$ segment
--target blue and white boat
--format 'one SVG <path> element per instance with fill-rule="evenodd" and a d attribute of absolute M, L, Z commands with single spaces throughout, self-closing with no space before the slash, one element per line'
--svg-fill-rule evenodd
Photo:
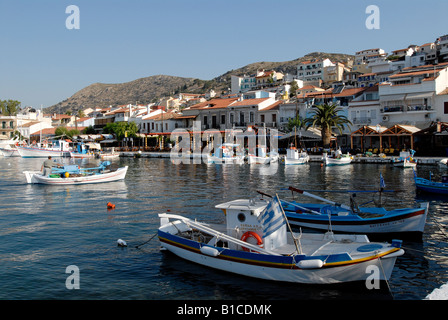
<path fill-rule="evenodd" d="M 225 216 L 225 223 L 219 224 L 204 223 L 175 214 L 159 214 L 161 225 L 158 232 L 161 247 L 184 259 L 212 268 L 254 278 L 286 282 L 316 284 L 328 284 L 358 281 L 365 281 L 370 274 L 365 272 L 371 266 L 378 267 L 380 280 L 388 280 L 391 276 L 396 259 L 404 253 L 399 240 L 395 240 L 390 243 L 373 243 L 364 235 L 338 235 L 331 233 L 292 233 L 277 197 L 270 201 L 259 199 L 240 199 L 217 205 L 216 208 L 223 209 Z"/>
<path fill-rule="evenodd" d="M 207 155 L 207 163 L 212 164 L 243 164 L 245 159 L 244 152 L 239 144 L 225 143 L 220 145 L 216 151 L 215 149 L 215 153 Z"/>
<path fill-rule="evenodd" d="M 60 168 L 52 168 L 50 175 L 45 175 L 40 171 L 23 171 L 27 184 L 65 185 L 75 185 L 84 184 L 101 183 L 117 181 L 125 179 L 128 167 L 126 166 L 119 168 L 112 168 L 110 161 L 103 161 L 98 167 L 88 168 L 82 168 L 77 165 L 66 165 Z"/>
<path fill-rule="evenodd" d="M 432 178 L 432 173 L 430 173 L 430 175 L 429 179 L 418 177 L 414 170 L 414 179 L 417 191 L 426 192 L 424 193 L 444 194 L 448 195 L 448 175 L 442 175 L 441 180 L 442 181 L 433 181 Z"/>
<path fill-rule="evenodd" d="M 337 203 L 296 188 L 290 187 L 290 190 L 294 191 L 306 196 L 319 200 L 324 203 L 308 203 L 282 200 L 282 206 L 291 225 L 320 230 L 330 230 L 336 232 L 343 232 L 359 234 L 383 234 L 414 233 L 418 234 L 423 233 L 428 212 L 429 202 L 419 202 L 416 207 L 387 210 L 382 207 L 358 207 L 352 200 L 350 206 Z"/>

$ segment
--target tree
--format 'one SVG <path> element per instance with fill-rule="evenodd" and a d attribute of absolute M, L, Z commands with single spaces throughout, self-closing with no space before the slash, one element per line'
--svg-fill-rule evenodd
<path fill-rule="evenodd" d="M 68 130 L 67 127 L 57 127 L 55 131 L 55 135 L 58 137 L 61 137 L 61 139 L 68 138 L 73 138 L 73 136 L 76 136 L 80 134 L 79 130 L 74 129 Z"/>
<path fill-rule="evenodd" d="M 8 99 L 10 100 L 0 100 L 0 113 L 7 116 L 15 116 L 20 109 L 21 102 L 14 100 L 12 100 Z"/>
<path fill-rule="evenodd" d="M 342 135 L 343 128 L 344 130 L 347 125 L 348 127 L 353 124 L 346 117 L 342 115 L 337 115 L 340 110 L 337 105 L 333 104 L 324 104 L 322 105 L 317 105 L 313 106 L 314 110 L 311 111 L 315 113 L 312 116 L 304 120 L 307 129 L 310 127 L 319 127 L 322 133 L 323 147 L 328 148 L 329 147 L 332 133 L 332 128 L 336 127 Z"/>
<path fill-rule="evenodd" d="M 288 121 L 287 128 L 287 132 L 291 132 L 295 127 L 299 129 L 302 128 L 305 122 L 304 121 L 300 116 L 295 117 L 297 118 L 290 118 Z"/>
<path fill-rule="evenodd" d="M 291 82 L 290 87 L 289 97 L 292 98 L 292 97 L 296 97 L 297 93 L 298 88 L 299 89 L 298 85 L 296 81 L 292 81 L 294 82 Z"/>
<path fill-rule="evenodd" d="M 107 124 L 103 129 L 103 132 L 109 134 L 115 134 L 118 140 L 122 140 L 125 136 L 130 137 L 136 137 L 136 133 L 138 132 L 138 127 L 135 122 L 113 122 L 115 123 L 111 123 Z"/>

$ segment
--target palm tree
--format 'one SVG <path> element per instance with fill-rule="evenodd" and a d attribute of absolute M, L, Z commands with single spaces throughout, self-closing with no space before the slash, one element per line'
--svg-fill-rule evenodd
<path fill-rule="evenodd" d="M 338 113 L 340 110 L 337 105 L 333 104 L 322 104 L 313 106 L 314 110 L 311 111 L 315 113 L 310 117 L 305 119 L 306 129 L 310 127 L 319 127 L 321 130 L 323 143 L 323 147 L 325 148 L 329 147 L 332 133 L 332 128 L 336 127 L 341 134 L 345 127 L 353 124 L 348 120 L 346 116 L 338 115 Z"/>

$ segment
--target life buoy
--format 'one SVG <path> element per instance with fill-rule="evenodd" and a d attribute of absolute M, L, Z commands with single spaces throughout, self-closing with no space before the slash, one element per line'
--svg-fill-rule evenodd
<path fill-rule="evenodd" d="M 241 240 L 245 242 L 250 238 L 253 238 L 257 240 L 257 244 L 261 249 L 263 245 L 263 241 L 261 237 L 256 233 L 252 231 L 247 231 L 242 235 Z M 242 247 L 243 250 L 247 252 L 251 251 L 251 250 L 245 247 Z"/>

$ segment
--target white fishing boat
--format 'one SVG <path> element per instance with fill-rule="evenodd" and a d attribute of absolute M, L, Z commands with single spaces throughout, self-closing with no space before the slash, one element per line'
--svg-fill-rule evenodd
<path fill-rule="evenodd" d="M 161 225 L 157 233 L 162 247 L 182 258 L 205 266 L 254 278 L 286 282 L 316 284 L 328 284 L 366 280 L 370 274 L 367 270 L 372 267 L 379 271 L 379 280 L 389 280 L 397 258 L 404 253 L 399 240 L 395 240 L 390 243 L 373 243 L 364 235 L 338 235 L 331 233 L 292 233 L 277 197 L 270 202 L 260 199 L 244 199 L 232 201 L 215 206 L 224 211 L 226 223 L 214 224 L 203 223 L 175 214 L 159 214 Z"/>
<path fill-rule="evenodd" d="M 7 145 L 7 146 L 0 148 L 0 154 L 1 154 L 5 157 L 20 157 L 20 155 L 15 145 Z"/>
<path fill-rule="evenodd" d="M 225 143 L 218 147 L 213 154 L 207 154 L 207 163 L 212 164 L 244 164 L 244 155 L 239 144 Z"/>
<path fill-rule="evenodd" d="M 394 167 L 411 168 L 414 168 L 418 165 L 414 158 L 415 151 L 411 149 L 410 153 L 409 151 L 401 151 L 400 154 L 399 158 L 396 158 L 392 159 L 392 164 L 393 162 Z"/>
<path fill-rule="evenodd" d="M 341 150 L 339 148 L 338 150 L 330 155 L 326 153 L 323 154 L 323 160 L 325 165 L 330 166 L 334 166 L 347 165 L 352 163 L 353 158 L 349 153 L 345 154 L 342 154 Z"/>
<path fill-rule="evenodd" d="M 254 149 L 253 152 L 249 152 L 248 155 L 248 163 L 251 164 L 268 164 L 271 162 L 271 158 L 267 153 L 267 149 L 265 146 L 261 146 Z"/>
<path fill-rule="evenodd" d="M 290 147 L 292 148 L 287 149 L 287 153 L 285 159 L 285 165 L 300 165 L 305 164 L 309 162 L 310 158 L 307 152 L 303 150 L 298 149 L 294 147 Z"/>
<path fill-rule="evenodd" d="M 17 146 L 17 149 L 21 157 L 26 158 L 38 157 L 47 158 L 48 156 L 57 157 L 72 157 L 71 149 L 68 142 L 64 140 L 53 140 L 47 141 L 45 140 L 41 143 L 34 144 L 27 146 Z"/>
<path fill-rule="evenodd" d="M 45 175 L 40 171 L 24 171 L 27 184 L 67 185 L 87 184 L 110 182 L 121 180 L 125 178 L 127 172 L 128 166 L 116 169 L 110 167 L 110 162 L 107 161 L 100 164 L 99 167 L 91 168 L 81 168 L 76 165 L 69 165 L 62 168 L 53 168 L 51 173 L 49 175 Z"/>

